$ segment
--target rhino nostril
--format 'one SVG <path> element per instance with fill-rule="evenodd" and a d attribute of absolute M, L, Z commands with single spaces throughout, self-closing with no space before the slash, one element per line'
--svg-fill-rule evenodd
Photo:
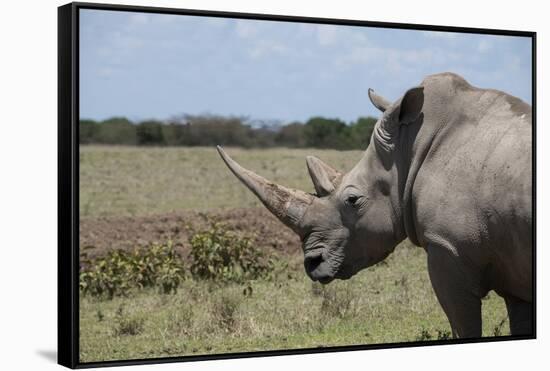
<path fill-rule="evenodd" d="M 306 270 L 306 271 L 311 272 L 318 268 L 319 265 L 324 261 L 323 257 L 321 253 L 318 253 L 318 254 L 307 256 L 304 259 L 304 263 Z"/>

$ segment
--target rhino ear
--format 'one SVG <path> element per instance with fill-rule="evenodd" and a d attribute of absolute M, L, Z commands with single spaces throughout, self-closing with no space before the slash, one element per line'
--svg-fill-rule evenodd
<path fill-rule="evenodd" d="M 322 197 L 332 193 L 336 188 L 341 179 L 342 174 L 317 158 L 313 156 L 307 156 L 306 160 L 308 171 L 312 180 L 317 196 Z"/>
<path fill-rule="evenodd" d="M 368 91 L 368 95 L 371 102 L 374 106 L 382 112 L 385 112 L 391 104 L 391 103 L 381 96 L 380 96 L 374 92 L 374 90 L 369 88 Z"/>
<path fill-rule="evenodd" d="M 380 144 L 384 150 L 391 151 L 393 147 L 393 141 L 398 132 L 400 125 L 405 124 L 409 124 L 415 121 L 420 115 L 422 111 L 424 100 L 423 86 L 419 86 L 410 89 L 404 94 L 402 98 L 388 107 L 380 121 L 380 125 L 374 133 L 376 142 Z"/>
<path fill-rule="evenodd" d="M 423 87 L 421 86 L 409 89 L 404 95 L 399 104 L 395 106 L 392 116 L 397 118 L 398 124 L 408 124 L 413 122 L 417 119 L 421 112 L 423 107 L 424 99 Z"/>

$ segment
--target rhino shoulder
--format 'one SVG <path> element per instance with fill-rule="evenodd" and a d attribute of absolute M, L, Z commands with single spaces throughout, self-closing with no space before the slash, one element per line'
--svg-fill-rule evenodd
<path fill-rule="evenodd" d="M 443 86 L 450 88 L 454 90 L 471 90 L 476 89 L 471 85 L 461 76 L 455 73 L 449 72 L 444 72 L 426 76 L 422 82 L 422 86 L 436 85 Z"/>
<path fill-rule="evenodd" d="M 492 106 L 497 110 L 512 112 L 512 116 L 516 116 L 530 121 L 532 109 L 529 104 L 518 98 L 500 90 L 479 88 L 470 84 L 461 76 L 450 71 L 426 76 L 421 85 L 427 88 L 433 92 L 435 96 L 448 100 L 458 97 L 465 102 L 469 102 L 469 108 L 473 111 L 480 107 L 489 104 L 486 102 L 493 102 L 488 106 Z"/>

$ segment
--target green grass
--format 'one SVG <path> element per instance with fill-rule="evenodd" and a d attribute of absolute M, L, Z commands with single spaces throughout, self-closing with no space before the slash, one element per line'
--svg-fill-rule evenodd
<path fill-rule="evenodd" d="M 293 257 L 287 272 L 283 272 L 280 279 L 273 281 L 257 281 L 250 284 L 252 291 L 244 295 L 245 285 L 216 286 L 203 281 L 186 280 L 176 295 L 162 295 L 153 290 L 143 291 L 132 297 L 101 301 L 86 297 L 80 299 L 80 357 L 83 362 L 94 361 L 270 350 L 413 341 L 426 338 L 426 334 L 436 340 L 438 332 L 450 332 L 448 322 L 436 299 L 427 275 L 425 252 L 404 242 L 384 263 L 364 271 L 347 281 L 336 281 L 326 286 L 313 283 L 303 273 L 300 256 Z M 507 321 L 499 327 L 500 322 L 505 318 L 504 302 L 496 295 L 492 293 L 483 303 L 483 336 L 494 336 L 497 326 L 503 335 L 509 334 Z"/>
<path fill-rule="evenodd" d="M 203 210 L 214 208 L 261 207 L 260 202 L 230 173 L 214 148 L 204 147 L 183 148 L 179 147 L 155 148 L 112 146 L 80 146 L 80 216 L 85 217 L 110 216 L 128 216 L 161 213 L 186 209 Z M 334 167 L 344 170 L 350 170 L 361 157 L 362 151 L 347 151 L 304 149 L 287 149 L 281 148 L 261 150 L 247 150 L 236 148 L 226 148 L 227 152 L 244 166 L 271 180 L 290 187 L 298 188 L 312 192 L 313 188 L 307 172 L 305 160 L 307 155 L 316 155 Z"/>

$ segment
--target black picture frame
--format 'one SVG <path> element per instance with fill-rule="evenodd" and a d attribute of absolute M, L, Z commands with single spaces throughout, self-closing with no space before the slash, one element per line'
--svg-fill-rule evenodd
<path fill-rule="evenodd" d="M 75 2 L 58 7 L 58 320 L 58 363 L 69 368 L 81 368 L 225 359 L 361 350 L 487 342 L 536 339 L 536 294 L 533 303 L 534 332 L 530 335 L 520 336 L 506 336 L 463 340 L 457 339 L 384 344 L 378 344 L 252 352 L 143 359 L 133 359 L 83 363 L 79 361 L 79 145 L 79 10 L 86 9 L 201 16 L 243 19 L 339 25 L 366 26 L 381 28 L 434 31 L 528 37 L 532 42 L 532 86 L 533 132 L 532 143 L 533 149 L 533 193 L 532 206 L 534 222 L 532 231 L 534 244 L 533 262 L 533 291 L 536 292 L 536 114 L 537 107 L 536 70 L 536 32 L 477 28 L 470 28 L 353 20 L 215 11 Z"/>

